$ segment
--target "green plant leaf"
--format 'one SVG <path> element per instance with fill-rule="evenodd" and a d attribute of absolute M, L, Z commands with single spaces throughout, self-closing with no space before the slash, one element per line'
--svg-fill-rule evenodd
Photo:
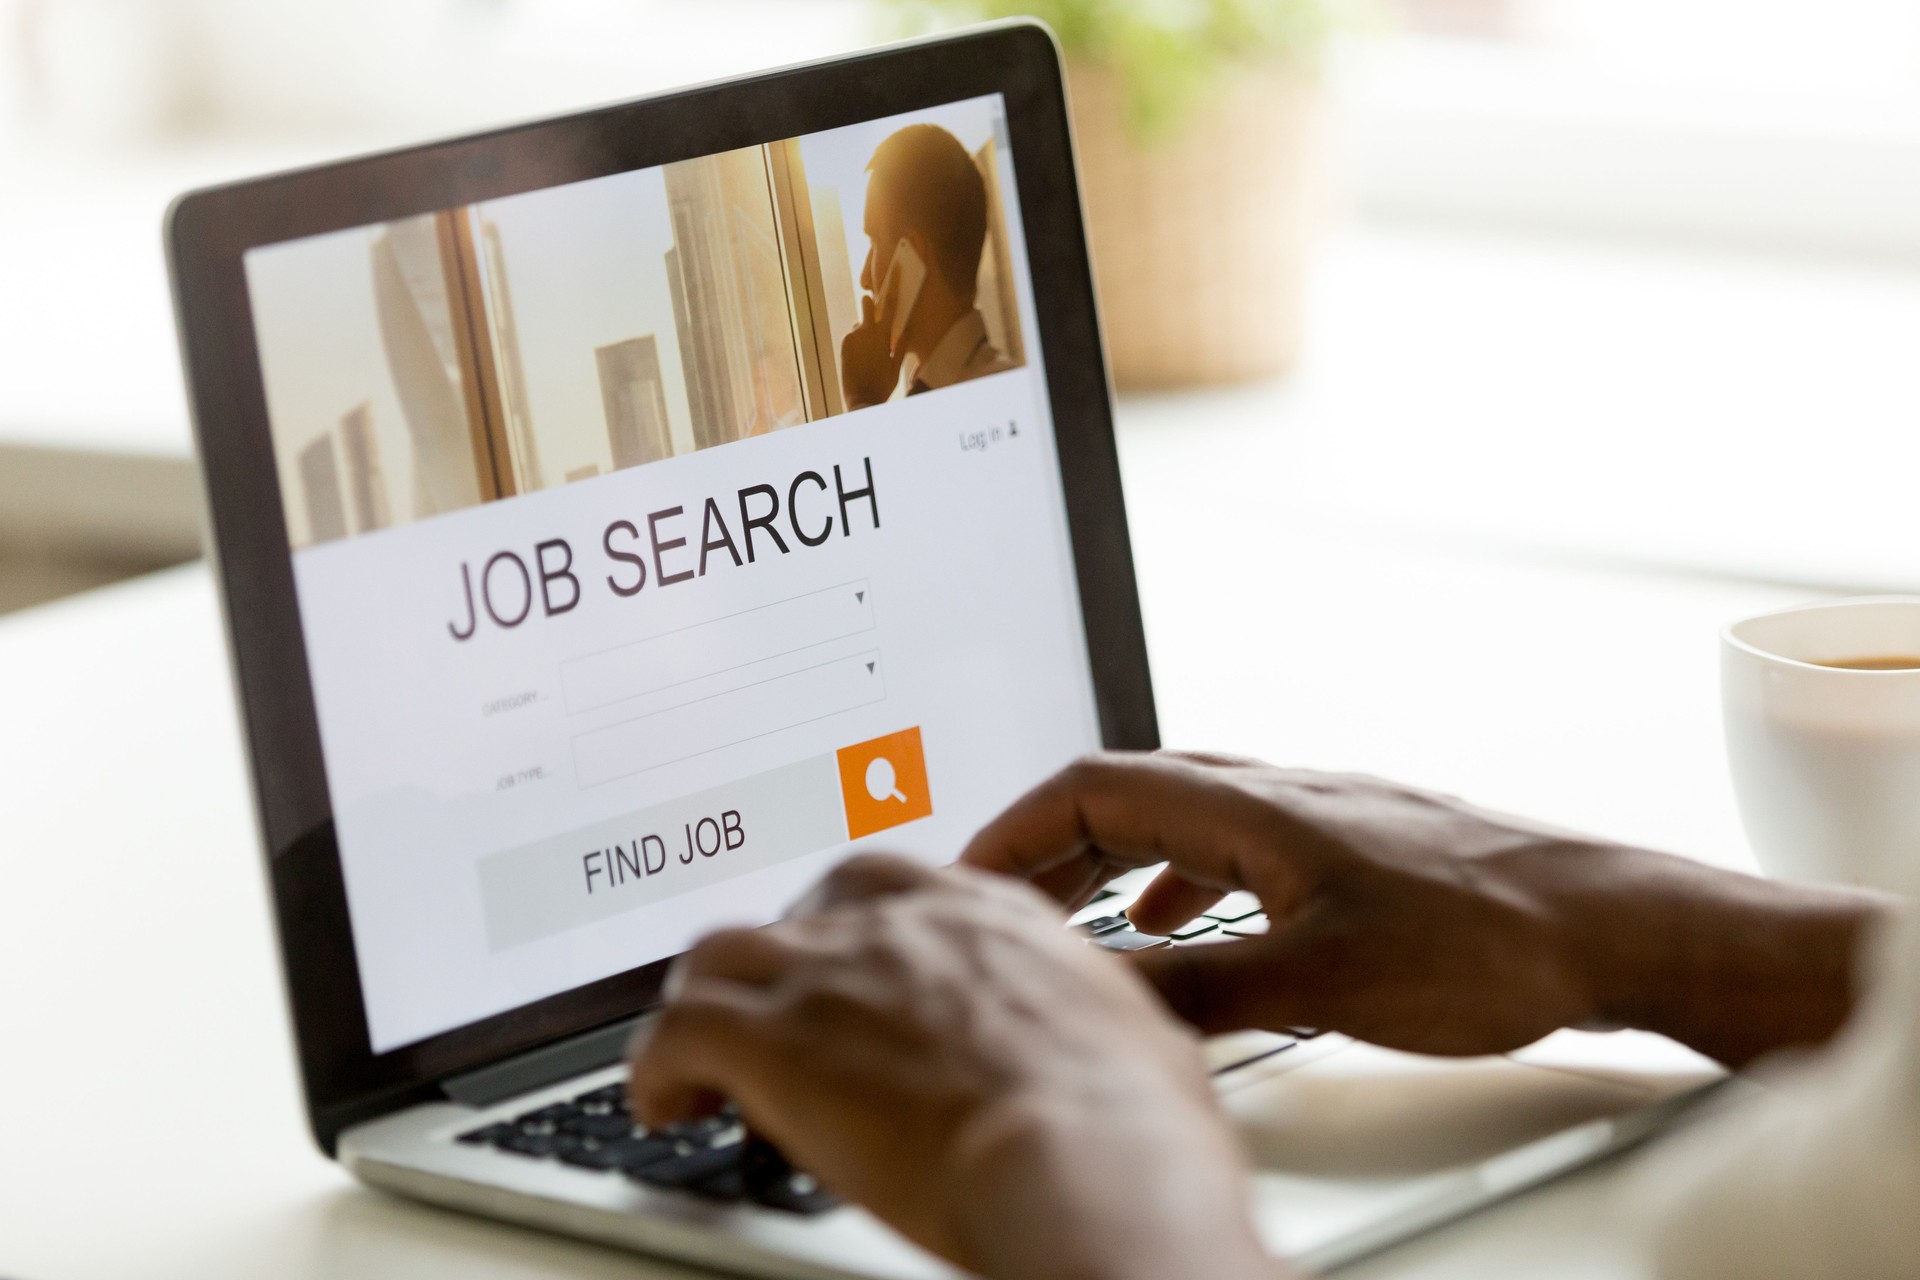
<path fill-rule="evenodd" d="M 1177 126 L 1220 80 L 1220 72 L 1234 63 L 1256 61 L 1289 65 L 1313 75 L 1335 30 L 1358 16 L 1366 0 L 878 0 L 898 32 L 922 32 L 978 21 L 1019 16 L 1035 16 L 1050 25 L 1068 55 L 1109 66 L 1121 79 L 1130 121 L 1138 135 L 1149 137 Z"/>

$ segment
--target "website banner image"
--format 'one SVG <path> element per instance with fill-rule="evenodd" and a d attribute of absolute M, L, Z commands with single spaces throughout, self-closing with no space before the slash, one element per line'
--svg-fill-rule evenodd
<path fill-rule="evenodd" d="M 673 954 L 717 924 L 765 922 L 856 843 L 946 862 L 993 811 L 1099 738 L 1070 550 L 1002 104 L 988 99 L 253 250 L 245 263 L 371 1038 L 378 1052 Z"/>

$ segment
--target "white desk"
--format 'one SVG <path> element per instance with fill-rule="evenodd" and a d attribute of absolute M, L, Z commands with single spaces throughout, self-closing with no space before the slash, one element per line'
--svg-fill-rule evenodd
<path fill-rule="evenodd" d="M 0 1273 L 24 1279 L 449 1276 L 485 1280 L 685 1274 L 658 1264 L 405 1204 L 358 1188 L 310 1148 L 300 1115 L 210 580 L 193 566 L 1 621 L 0 837 L 9 877 L 0 901 L 0 1004 L 9 1028 L 0 1070 Z M 1220 501 L 1164 464 L 1186 444 L 1164 423 L 1127 437 L 1135 533 L 1168 740 L 1399 774 L 1620 835 L 1737 861 L 1739 844 L 1716 736 L 1713 632 L 1728 617 L 1784 601 L 1775 589 L 1464 560 L 1418 548 L 1316 534 L 1257 506 Z M 1636 1277 L 1606 1206 L 1619 1174 L 1603 1171 L 1500 1208 L 1358 1268 L 1367 1278 Z"/>

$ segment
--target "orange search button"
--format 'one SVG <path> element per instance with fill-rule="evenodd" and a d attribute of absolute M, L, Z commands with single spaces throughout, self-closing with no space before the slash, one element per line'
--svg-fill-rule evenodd
<path fill-rule="evenodd" d="M 917 726 L 838 750 L 837 760 L 849 839 L 857 839 L 933 814 L 920 730 Z"/>

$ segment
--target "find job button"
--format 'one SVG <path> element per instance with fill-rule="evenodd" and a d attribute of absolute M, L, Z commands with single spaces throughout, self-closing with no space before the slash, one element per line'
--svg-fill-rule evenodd
<path fill-rule="evenodd" d="M 918 726 L 673 799 L 538 841 L 483 856 L 476 866 L 489 946 L 494 952 L 553 937 L 692 891 L 930 816 L 933 810 Z"/>

